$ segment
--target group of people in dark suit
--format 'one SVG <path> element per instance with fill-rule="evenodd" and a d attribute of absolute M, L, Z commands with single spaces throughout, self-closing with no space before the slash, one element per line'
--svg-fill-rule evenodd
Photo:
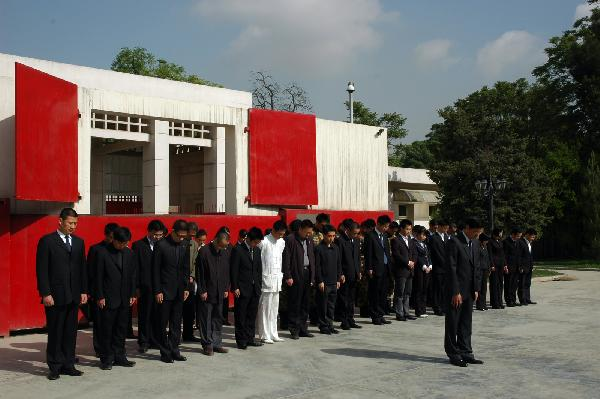
<path fill-rule="evenodd" d="M 485 281 L 489 275 L 491 306 L 501 309 L 503 286 L 507 305 L 515 307 L 517 291 L 520 305 L 532 304 L 530 293 L 532 264 L 531 243 L 535 238 L 535 231 L 529 228 L 524 236 L 515 228 L 509 238 L 502 240 L 502 231 L 494 230 L 490 240 L 477 221 L 471 218 L 456 232 L 449 231 L 446 222 L 433 222 L 429 230 L 406 219 L 396 224 L 386 214 L 359 224 L 351 219 L 345 219 L 336 228 L 329 223 L 329 215 L 319 214 L 315 225 L 311 220 L 294 220 L 288 228 L 281 220 L 275 223 L 273 232 L 254 227 L 242 233 L 235 246 L 230 244 L 229 228 L 221 227 L 212 241 L 207 241 L 207 233 L 192 222 L 177 220 L 169 233 L 162 221 L 154 220 L 148 224 L 146 236 L 131 244 L 131 231 L 112 222 L 105 226 L 103 241 L 90 247 L 86 261 L 84 242 L 74 234 L 79 216 L 72 208 L 61 210 L 57 231 L 40 238 L 36 256 L 38 289 L 45 309 L 48 329 L 47 361 L 50 371 L 47 378 L 54 380 L 62 374 L 77 376 L 83 373 L 74 367 L 78 308 L 89 301 L 94 347 L 102 369 L 109 370 L 114 366 L 131 367 L 136 364 L 127 358 L 125 343 L 131 319 L 131 306 L 137 302 L 139 351 L 143 353 L 152 348 L 159 350 L 162 362 L 186 361 L 179 348 L 181 339 L 201 343 L 204 355 L 229 352 L 222 344 L 222 327 L 227 316 L 230 294 L 234 298 L 235 338 L 239 350 L 283 340 L 279 337 L 256 339 L 257 314 L 265 292 L 263 282 L 282 286 L 287 291 L 287 323 L 292 339 L 315 336 L 308 331 L 309 319 L 326 335 L 339 334 L 333 322 L 338 319 L 342 330 L 361 328 L 354 319 L 358 286 L 364 274 L 368 285 L 368 311 L 374 325 L 391 324 L 385 316 L 390 312 L 389 292 L 393 291 L 393 311 L 400 322 L 427 317 L 427 304 L 431 305 L 434 314 L 446 317 L 445 348 L 451 363 L 460 366 L 482 362 L 474 358 L 470 342 L 472 305 L 476 301 L 478 309 L 485 310 Z M 271 270 L 266 275 L 262 264 L 268 264 Z M 200 338 L 193 336 L 194 326 L 199 332 Z M 412 306 L 416 316 L 409 314 Z"/>

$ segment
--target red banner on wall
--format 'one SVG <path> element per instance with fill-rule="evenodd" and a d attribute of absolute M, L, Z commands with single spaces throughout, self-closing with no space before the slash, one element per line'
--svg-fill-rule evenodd
<path fill-rule="evenodd" d="M 249 154 L 250 184 L 250 203 L 257 205 L 281 205 L 294 206 L 317 205 L 318 201 L 316 154 L 316 116 L 295 113 L 257 109 L 250 109 L 249 114 Z"/>

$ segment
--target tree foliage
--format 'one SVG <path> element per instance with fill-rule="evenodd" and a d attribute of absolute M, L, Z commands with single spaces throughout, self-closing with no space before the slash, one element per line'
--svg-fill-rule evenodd
<path fill-rule="evenodd" d="M 312 112 L 312 106 L 308 95 L 306 91 L 296 83 L 292 82 L 283 86 L 278 83 L 270 74 L 264 71 L 251 72 L 253 106 L 259 108 L 292 112 Z"/>
<path fill-rule="evenodd" d="M 165 79 L 217 87 L 222 87 L 221 85 L 204 79 L 194 74 L 188 74 L 183 66 L 169 62 L 163 59 L 158 59 L 145 48 L 137 47 L 131 48 L 123 47 L 116 56 L 111 65 L 111 70 L 119 72 L 129 73 L 137 75 L 150 76 Z"/>

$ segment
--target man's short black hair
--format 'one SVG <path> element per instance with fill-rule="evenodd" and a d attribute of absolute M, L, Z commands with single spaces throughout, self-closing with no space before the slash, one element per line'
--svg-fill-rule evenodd
<path fill-rule="evenodd" d="M 413 224 L 411 220 L 407 219 L 402 219 L 400 222 L 399 227 L 403 229 L 409 226 L 412 226 Z"/>
<path fill-rule="evenodd" d="M 426 230 L 427 230 L 424 226 L 420 225 L 415 225 L 413 228 L 412 233 L 413 231 L 413 236 L 417 237 L 418 236 L 421 234 L 426 234 Z"/>
<path fill-rule="evenodd" d="M 537 231 L 533 228 L 528 228 L 525 232 L 526 235 L 537 235 Z"/>
<path fill-rule="evenodd" d="M 174 223 L 172 229 L 175 232 L 180 232 L 185 231 L 187 234 L 188 229 L 188 225 L 186 221 L 181 219 L 174 221 Z"/>
<path fill-rule="evenodd" d="M 303 219 L 300 226 L 301 229 L 310 228 L 314 228 L 314 224 L 311 220 L 307 219 Z"/>
<path fill-rule="evenodd" d="M 287 230 L 287 226 L 285 222 L 282 220 L 277 220 L 273 225 L 272 231 L 278 232 L 285 231 Z"/>
<path fill-rule="evenodd" d="M 198 227 L 197 223 L 193 222 L 187 222 L 187 225 L 188 231 L 198 231 L 199 227 Z"/>
<path fill-rule="evenodd" d="M 238 234 L 238 237 L 242 239 L 245 239 L 247 237 L 248 233 L 249 232 L 245 229 L 241 229 Z"/>
<path fill-rule="evenodd" d="M 473 228 L 478 229 L 483 227 L 481 223 L 478 219 L 474 218 L 467 218 L 464 223 L 465 227 Z"/>
<path fill-rule="evenodd" d="M 376 223 L 374 219 L 370 218 L 362 222 L 362 226 L 366 228 L 373 229 L 376 225 Z"/>
<path fill-rule="evenodd" d="M 352 229 L 354 224 L 355 224 L 354 220 L 350 218 L 346 218 L 342 223 L 343 227 L 346 229 Z"/>
<path fill-rule="evenodd" d="M 494 228 L 492 232 L 492 237 L 499 237 L 503 231 L 503 229 L 499 228 Z"/>
<path fill-rule="evenodd" d="M 147 231 L 149 232 L 156 231 L 163 231 L 163 233 L 166 229 L 165 225 L 162 222 L 162 221 L 156 219 L 151 221 L 150 221 L 147 227 Z"/>
<path fill-rule="evenodd" d="M 522 232 L 522 229 L 520 227 L 516 226 L 512 227 L 511 231 L 511 235 L 514 234 L 518 234 Z"/>
<path fill-rule="evenodd" d="M 126 227 L 117 227 L 113 232 L 113 238 L 115 241 L 122 242 L 127 242 L 131 240 L 131 234 L 130 230 Z"/>
<path fill-rule="evenodd" d="M 390 224 L 391 222 L 391 218 L 387 215 L 380 215 L 377 219 L 377 224 L 381 226 L 381 225 Z"/>
<path fill-rule="evenodd" d="M 437 225 L 440 226 L 449 226 L 449 224 L 447 220 L 443 219 L 438 219 L 437 221 Z"/>
<path fill-rule="evenodd" d="M 330 224 L 327 224 L 323 226 L 323 234 L 328 234 L 330 232 L 336 232 L 336 231 L 335 227 Z"/>
<path fill-rule="evenodd" d="M 392 221 L 390 224 L 390 228 L 392 228 L 396 229 L 400 227 L 399 223 L 395 221 Z"/>
<path fill-rule="evenodd" d="M 248 232 L 246 238 L 252 241 L 263 240 L 264 236 L 260 228 L 256 227 L 252 227 Z"/>
<path fill-rule="evenodd" d="M 225 226 L 221 226 L 217 231 L 217 234 L 223 232 L 228 233 L 226 234 L 230 235 L 230 231 L 229 227 Z"/>
<path fill-rule="evenodd" d="M 60 218 L 64 220 L 65 219 L 68 217 L 76 217 L 77 219 L 78 215 L 77 212 L 72 208 L 63 208 L 60 213 L 59 216 Z"/>
<path fill-rule="evenodd" d="M 292 233 L 299 231 L 301 223 L 301 220 L 297 219 L 295 219 L 289 224 L 289 228 Z"/>
<path fill-rule="evenodd" d="M 216 242 L 214 243 L 221 241 L 225 239 L 228 240 L 230 240 L 230 234 L 227 232 L 223 230 L 219 230 L 216 235 L 214 241 Z"/>
<path fill-rule="evenodd" d="M 490 241 L 490 237 L 484 233 L 480 234 L 478 238 L 480 242 L 485 242 Z"/>
<path fill-rule="evenodd" d="M 429 221 L 429 225 L 432 226 L 437 226 L 438 224 L 438 223 L 437 219 L 433 218 Z"/>
<path fill-rule="evenodd" d="M 107 223 L 104 228 L 104 235 L 107 236 L 108 236 L 115 231 L 115 229 L 119 227 L 120 226 L 116 223 L 112 222 L 108 223 Z"/>
<path fill-rule="evenodd" d="M 200 229 L 196 232 L 195 237 L 198 238 L 203 236 L 207 236 L 207 231 L 204 229 Z"/>
<path fill-rule="evenodd" d="M 316 222 L 319 223 L 325 223 L 329 224 L 330 222 L 330 215 L 325 213 L 319 213 L 316 217 Z"/>

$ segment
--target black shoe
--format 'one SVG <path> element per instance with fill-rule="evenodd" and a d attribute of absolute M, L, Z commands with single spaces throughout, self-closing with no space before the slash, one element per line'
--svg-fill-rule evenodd
<path fill-rule="evenodd" d="M 522 304 L 520 303 L 515 303 L 512 305 L 517 306 L 522 306 Z"/>
<path fill-rule="evenodd" d="M 80 376 L 84 374 L 83 372 L 72 367 L 73 368 L 64 369 L 66 368 L 61 369 L 60 374 L 71 376 Z"/>
<path fill-rule="evenodd" d="M 182 354 L 175 354 L 177 355 L 173 355 L 173 360 L 178 361 L 186 361 L 187 359 L 186 357 L 181 355 Z"/>
<path fill-rule="evenodd" d="M 60 378 L 60 376 L 59 372 L 54 371 L 50 371 L 47 376 L 47 379 L 50 380 L 56 380 Z"/>
<path fill-rule="evenodd" d="M 514 307 L 517 305 L 512 303 L 508 303 L 507 302 L 506 307 Z"/>
<path fill-rule="evenodd" d="M 241 350 L 246 350 L 247 348 L 247 344 L 237 344 L 237 348 Z"/>
<path fill-rule="evenodd" d="M 116 366 L 125 367 L 131 367 L 135 366 L 136 362 L 135 361 L 131 361 L 127 359 L 122 359 L 124 360 L 115 361 L 114 365 Z"/>
<path fill-rule="evenodd" d="M 381 322 L 383 321 L 377 319 L 375 320 L 374 321 L 373 319 L 372 324 L 377 325 L 381 325 L 385 324 Z"/>
<path fill-rule="evenodd" d="M 382 323 L 385 324 L 392 324 L 392 322 L 386 319 L 382 319 Z"/>
<path fill-rule="evenodd" d="M 349 330 L 351 329 L 349 325 L 347 324 L 344 324 L 340 325 L 340 328 L 343 330 Z"/>
<path fill-rule="evenodd" d="M 527 306 L 530 304 L 527 302 L 523 302 L 518 305 L 520 306 Z"/>
<path fill-rule="evenodd" d="M 140 346 L 138 349 L 138 352 L 141 353 L 146 353 L 148 351 L 148 347 L 144 346 Z"/>
<path fill-rule="evenodd" d="M 505 309 L 505 307 L 506 306 L 502 305 L 501 304 L 500 309 Z"/>
<path fill-rule="evenodd" d="M 182 339 L 182 342 L 201 342 L 201 339 L 195 336 L 190 336 L 192 337 L 187 337 Z"/>
<path fill-rule="evenodd" d="M 264 345 L 263 342 L 253 340 L 253 341 L 248 342 L 248 344 L 246 345 L 254 347 L 259 347 Z"/>
<path fill-rule="evenodd" d="M 314 334 L 313 334 L 309 332 L 300 332 L 299 335 L 301 337 L 305 337 L 310 338 L 314 337 Z"/>
<path fill-rule="evenodd" d="M 351 324 L 350 322 L 350 327 L 354 329 L 361 329 L 362 327 L 362 326 L 357 324 L 356 322 L 352 322 Z"/>
<path fill-rule="evenodd" d="M 396 316 L 396 320 L 399 321 L 407 321 L 406 317 L 402 316 Z"/>
<path fill-rule="evenodd" d="M 485 363 L 483 361 L 478 359 L 472 358 L 467 357 L 462 359 L 465 363 L 474 364 L 481 364 Z"/>
<path fill-rule="evenodd" d="M 330 330 L 332 334 L 339 334 L 339 331 L 337 329 L 333 328 L 330 329 Z"/>
<path fill-rule="evenodd" d="M 469 364 L 462 359 L 451 359 L 449 360 L 452 365 L 460 367 L 467 367 L 468 365 Z"/>
<path fill-rule="evenodd" d="M 417 320 L 417 317 L 416 317 L 409 315 L 405 317 L 408 319 L 406 320 Z"/>
<path fill-rule="evenodd" d="M 100 368 L 103 370 L 112 370 L 112 364 L 108 363 L 101 363 Z"/>
<path fill-rule="evenodd" d="M 174 363 L 174 362 L 173 358 L 165 356 L 161 356 L 160 360 L 165 363 Z"/>
<path fill-rule="evenodd" d="M 326 335 L 330 335 L 332 334 L 330 330 L 326 330 L 324 329 L 319 331 L 321 332 L 319 333 Z"/>
<path fill-rule="evenodd" d="M 297 340 L 301 337 L 299 337 L 299 333 L 295 332 L 294 332 L 292 333 L 291 334 L 291 339 L 296 340 Z"/>
<path fill-rule="evenodd" d="M 445 313 L 441 311 L 436 311 L 438 312 L 434 312 L 434 315 L 439 316 L 445 316 Z"/>
<path fill-rule="evenodd" d="M 533 301 L 528 301 L 527 303 L 531 305 L 535 305 L 538 303 Z"/>

